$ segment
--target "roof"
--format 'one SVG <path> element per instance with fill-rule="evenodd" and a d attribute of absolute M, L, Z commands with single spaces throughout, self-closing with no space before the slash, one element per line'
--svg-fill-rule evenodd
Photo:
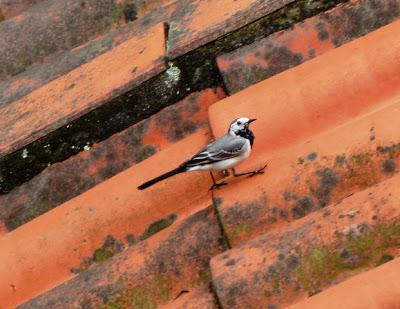
<path fill-rule="evenodd" d="M 283 308 L 372 308 L 395 307 L 399 302 L 399 197 L 400 134 L 398 129 L 400 89 L 399 0 L 311 1 L 194 1 L 184 0 L 134 3 L 130 1 L 20 1 L 11 11 L 9 2 L 0 0 L 0 42 L 0 151 L 0 303 L 2 308 Z M 269 164 L 264 174 L 237 179 L 227 176 L 228 185 L 210 192 L 210 174 L 198 172 L 180 174 L 140 192 L 137 185 L 175 167 L 212 139 L 225 133 L 227 125 L 239 115 L 258 119 L 252 126 L 256 138 L 251 157 L 238 167 L 242 172 Z M 32 35 L 43 29 L 39 40 Z"/>

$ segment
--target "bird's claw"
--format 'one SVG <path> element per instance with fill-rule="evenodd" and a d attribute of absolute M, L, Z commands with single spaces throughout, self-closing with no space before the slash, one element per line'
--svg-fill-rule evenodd
<path fill-rule="evenodd" d="M 251 174 L 247 177 L 252 177 L 258 174 L 264 174 L 264 171 L 267 166 L 268 166 L 269 162 L 266 164 L 261 168 L 254 170 L 256 171 L 251 172 Z"/>
<path fill-rule="evenodd" d="M 227 183 L 223 181 L 219 183 L 215 183 L 210 187 L 209 191 L 211 191 L 215 189 L 218 189 L 222 186 L 227 185 Z"/>

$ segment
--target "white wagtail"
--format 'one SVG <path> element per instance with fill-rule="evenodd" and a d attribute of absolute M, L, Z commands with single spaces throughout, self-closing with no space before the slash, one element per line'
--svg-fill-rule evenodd
<path fill-rule="evenodd" d="M 230 125 L 228 133 L 209 144 L 191 158 L 180 165 L 177 168 L 148 181 L 139 186 L 138 189 L 142 190 L 160 181 L 177 174 L 188 171 L 210 171 L 213 182 L 213 186 L 209 190 L 227 184 L 223 182 L 217 183 L 211 171 L 219 171 L 231 169 L 235 177 L 246 175 L 253 176 L 263 172 L 267 165 L 262 168 L 246 173 L 236 173 L 235 166 L 249 157 L 254 141 L 254 134 L 249 128 L 250 123 L 256 120 L 243 117 L 234 120 Z"/>

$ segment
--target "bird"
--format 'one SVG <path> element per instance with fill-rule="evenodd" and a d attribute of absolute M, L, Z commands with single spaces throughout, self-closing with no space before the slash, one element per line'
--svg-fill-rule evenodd
<path fill-rule="evenodd" d="M 224 181 L 217 183 L 212 172 L 215 171 L 224 171 L 231 169 L 234 177 L 237 177 L 246 175 L 253 176 L 257 174 L 263 173 L 268 164 L 261 168 L 250 172 L 242 173 L 237 173 L 234 167 L 249 157 L 254 143 L 255 138 L 254 134 L 248 126 L 257 119 L 252 118 L 240 117 L 231 122 L 227 133 L 214 141 L 210 143 L 189 159 L 181 164 L 176 168 L 146 182 L 138 186 L 139 191 L 145 189 L 163 180 L 180 173 L 191 171 L 209 171 L 213 182 L 210 190 L 227 184 Z"/>

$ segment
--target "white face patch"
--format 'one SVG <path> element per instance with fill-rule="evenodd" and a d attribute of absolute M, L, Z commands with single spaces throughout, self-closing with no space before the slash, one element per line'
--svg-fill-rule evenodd
<path fill-rule="evenodd" d="M 250 119 L 245 117 L 240 117 L 242 118 L 238 118 L 233 121 L 230 126 L 230 132 L 235 134 L 240 131 L 245 129 L 246 126 Z"/>

